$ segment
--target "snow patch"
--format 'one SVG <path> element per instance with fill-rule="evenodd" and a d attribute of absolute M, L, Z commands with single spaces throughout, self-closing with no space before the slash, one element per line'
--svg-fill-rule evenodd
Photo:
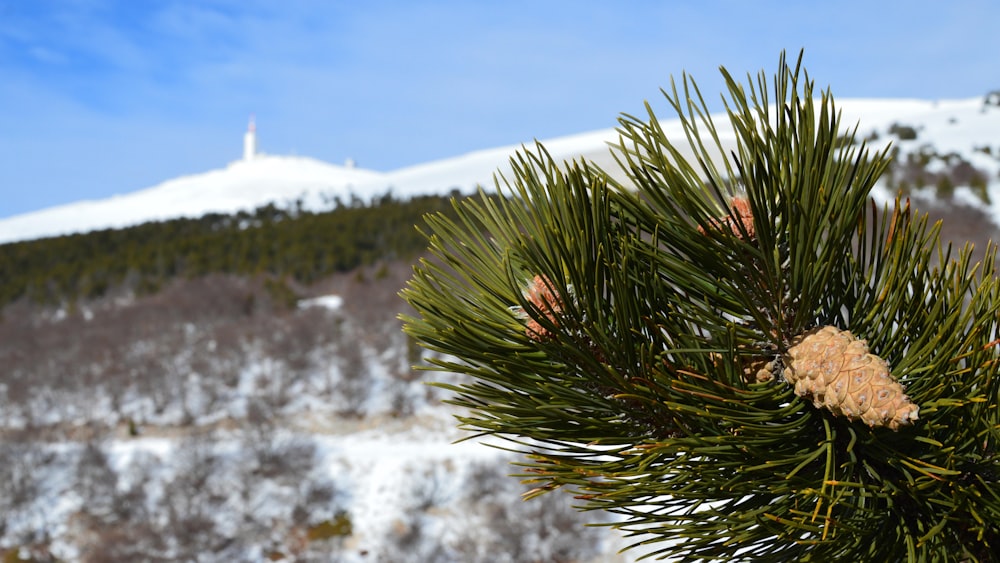
<path fill-rule="evenodd" d="M 343 304 L 343 298 L 338 295 L 327 295 L 317 297 L 299 300 L 298 305 L 298 309 L 304 309 L 312 307 L 320 307 L 335 311 L 340 309 Z"/>

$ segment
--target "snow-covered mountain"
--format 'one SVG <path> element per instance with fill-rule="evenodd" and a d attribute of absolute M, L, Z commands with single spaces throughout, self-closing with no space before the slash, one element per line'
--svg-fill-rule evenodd
<path fill-rule="evenodd" d="M 508 159 L 521 147 L 512 145 L 467 154 L 387 172 L 381 172 L 331 164 L 308 158 L 262 155 L 253 160 L 235 162 L 222 169 L 177 178 L 149 188 L 103 200 L 76 202 L 0 220 L 0 243 L 113 227 L 123 227 L 153 220 L 199 216 L 208 212 L 233 212 L 252 209 L 270 202 L 285 203 L 301 198 L 306 205 L 323 205 L 323 197 L 356 195 L 364 199 L 390 191 L 398 197 L 447 192 L 454 189 L 469 193 L 479 186 L 491 189 L 495 172 L 509 172 Z M 871 146 L 879 149 L 891 141 L 900 148 L 900 158 L 922 152 L 929 156 L 931 171 L 949 163 L 946 157 L 963 159 L 986 176 L 991 190 L 1000 189 L 1000 107 L 986 103 L 982 97 L 962 100 L 930 101 L 895 99 L 849 99 L 837 101 L 845 126 L 859 125 L 859 136 L 869 138 Z M 591 132 L 541 141 L 554 158 L 562 160 L 584 157 L 613 172 L 616 168 L 607 144 L 618 139 L 614 128 Z M 678 119 L 662 121 L 665 132 L 681 147 L 687 146 Z M 722 114 L 712 117 L 723 135 L 721 140 L 728 150 L 735 142 Z M 955 195 L 967 199 L 961 184 Z M 991 214 L 1000 217 L 996 207 L 990 207 Z"/>
<path fill-rule="evenodd" d="M 310 158 L 291 156 L 257 155 L 254 159 L 237 161 L 221 169 L 176 178 L 146 189 L 101 200 L 75 202 L 0 220 L 0 243 L 136 225 L 144 222 L 182 217 L 197 217 L 209 212 L 230 213 L 255 208 L 273 202 L 281 205 L 300 200 L 309 208 L 328 207 L 328 199 L 336 196 L 345 199 L 354 195 L 366 200 L 390 191 L 397 197 L 447 193 L 453 189 L 468 193 L 480 186 L 491 188 L 495 171 L 509 171 L 508 160 L 518 147 L 512 146 L 480 151 L 388 172 L 383 172 L 331 164 Z M 606 157 L 605 142 L 615 138 L 613 129 L 554 140 L 545 144 L 557 159 L 569 159 L 584 155 L 599 160 Z"/>

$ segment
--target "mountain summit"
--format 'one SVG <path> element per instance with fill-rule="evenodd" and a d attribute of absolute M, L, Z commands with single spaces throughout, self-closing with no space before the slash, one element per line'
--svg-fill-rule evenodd
<path fill-rule="evenodd" d="M 222 169 L 176 178 L 150 188 L 101 200 L 75 202 L 17 216 L 0 221 L 0 243 L 108 228 L 128 227 L 145 222 L 183 217 L 197 217 L 209 212 L 228 213 L 251 209 L 272 202 L 285 203 L 304 197 L 311 203 L 324 193 L 347 193 L 359 186 L 387 185 L 378 172 L 329 164 L 315 159 L 299 157 L 257 155 L 253 160 L 237 161 Z"/>

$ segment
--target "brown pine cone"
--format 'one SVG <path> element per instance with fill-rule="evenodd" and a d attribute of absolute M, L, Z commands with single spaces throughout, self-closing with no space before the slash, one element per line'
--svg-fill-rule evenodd
<path fill-rule="evenodd" d="M 811 398 L 816 408 L 825 407 L 836 415 L 842 415 L 850 419 L 859 418 L 870 426 L 886 426 L 893 430 L 917 420 L 919 408 L 905 394 L 902 385 L 891 376 L 887 362 L 869 351 L 866 341 L 855 338 L 849 331 L 842 331 L 832 326 L 825 326 L 805 333 L 795 338 L 785 357 L 784 378 L 793 385 L 797 395 Z"/>
<path fill-rule="evenodd" d="M 749 202 L 746 198 L 740 197 L 735 197 L 730 202 L 731 214 L 720 218 L 711 220 L 710 226 L 715 229 L 725 229 L 737 237 L 742 238 L 742 232 L 735 222 L 740 221 L 750 241 L 756 237 L 753 216 Z M 706 230 L 699 225 L 698 229 L 701 234 L 705 234 Z"/>
<path fill-rule="evenodd" d="M 525 294 L 528 301 L 538 309 L 554 325 L 559 326 L 559 316 L 562 311 L 563 305 L 559 296 L 552 291 L 551 281 L 540 275 L 536 275 L 527 289 Z M 539 342 L 547 341 L 554 337 L 543 325 L 533 318 L 529 318 L 526 327 L 527 336 Z"/>
<path fill-rule="evenodd" d="M 524 291 L 525 298 L 550 322 L 556 327 L 564 328 L 564 303 L 559 296 L 553 289 L 552 282 L 546 277 L 537 274 Z M 534 318 L 520 307 L 511 308 L 518 316 L 526 321 L 525 333 L 531 339 L 541 343 L 553 340 L 556 336 L 541 323 L 538 319 Z M 593 342 L 588 335 L 581 330 L 568 332 L 581 347 L 586 347 L 599 363 L 605 363 L 606 357 L 602 349 Z M 574 287 L 570 284 L 566 289 L 571 299 L 575 299 Z"/>

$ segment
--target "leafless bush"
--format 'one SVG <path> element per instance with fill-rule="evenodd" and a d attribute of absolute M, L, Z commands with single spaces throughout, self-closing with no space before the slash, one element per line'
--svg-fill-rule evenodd
<path fill-rule="evenodd" d="M 218 517 L 229 513 L 228 502 L 240 485 L 232 480 L 231 468 L 216 450 L 216 443 L 209 436 L 197 436 L 183 440 L 176 452 L 179 462 L 177 471 L 164 487 L 162 500 L 157 509 L 167 522 L 162 533 L 170 538 L 175 551 L 173 555 L 177 560 L 197 560 L 225 549 L 234 539 L 218 528 Z"/>
<path fill-rule="evenodd" d="M 45 464 L 49 457 L 38 445 L 30 442 L 16 442 L 12 443 L 0 442 L 0 513 L 10 515 L 19 512 L 35 499 L 39 485 L 37 479 L 40 467 Z M 0 525 L 7 526 L 7 520 L 2 519 Z"/>
<path fill-rule="evenodd" d="M 167 552 L 157 531 L 150 523 L 128 523 L 117 526 L 104 526 L 91 532 L 91 541 L 82 546 L 81 563 L 131 563 L 137 561 L 143 561 L 153 563 L 166 563 L 174 560 Z"/>
<path fill-rule="evenodd" d="M 367 400 L 372 383 L 371 376 L 367 370 L 364 351 L 359 343 L 348 341 L 338 348 L 339 377 L 334 386 L 335 397 L 339 404 L 337 411 L 338 415 L 349 418 L 362 418 L 365 413 L 365 401 Z"/>
<path fill-rule="evenodd" d="M 253 456 L 249 464 L 251 474 L 260 479 L 275 480 L 284 483 L 301 483 L 314 468 L 316 461 L 316 446 L 310 441 L 300 437 L 285 435 L 276 435 L 272 433 L 262 440 L 258 439 L 251 444 L 246 444 Z"/>
<path fill-rule="evenodd" d="M 38 497 L 42 490 L 44 475 L 51 470 L 56 461 L 56 456 L 36 443 L 24 441 L 25 442 L 0 442 L 0 523 L 0 540 L 6 540 L 5 544 L 32 545 L 46 540 L 48 535 L 47 526 L 25 525 L 29 522 L 46 521 L 46 508 L 37 504 Z"/>
<path fill-rule="evenodd" d="M 296 373 L 304 372 L 313 367 L 312 352 L 335 341 L 339 335 L 339 320 L 328 310 L 321 307 L 310 307 L 280 318 L 270 319 L 274 326 L 269 332 L 270 338 L 265 342 L 268 355 L 283 362 L 292 371 Z"/>
<path fill-rule="evenodd" d="M 110 465 L 104 446 L 96 441 L 90 441 L 83 446 L 76 464 L 75 479 L 76 483 L 74 488 L 84 501 L 82 510 L 89 515 L 109 523 L 114 522 L 118 516 L 115 512 L 118 476 Z"/>
<path fill-rule="evenodd" d="M 69 537 L 80 550 L 79 560 L 85 563 L 123 563 L 135 561 L 168 561 L 166 542 L 170 540 L 156 516 L 150 509 L 146 486 L 161 463 L 141 454 L 118 476 L 107 465 L 107 452 L 97 442 L 85 445 L 78 457 L 75 490 L 82 496 L 80 511 L 70 519 Z M 112 475 L 115 482 L 112 487 Z"/>
<path fill-rule="evenodd" d="M 585 526 L 589 519 L 571 507 L 571 500 L 567 495 L 551 494 L 523 502 L 519 495 L 525 490 L 517 482 L 506 475 L 508 469 L 503 463 L 481 462 L 473 467 L 465 482 L 462 505 L 467 524 L 459 530 L 458 539 L 449 546 L 457 555 L 457 560 L 465 562 L 568 562 L 592 559 L 600 554 L 601 537 L 596 529 Z"/>

